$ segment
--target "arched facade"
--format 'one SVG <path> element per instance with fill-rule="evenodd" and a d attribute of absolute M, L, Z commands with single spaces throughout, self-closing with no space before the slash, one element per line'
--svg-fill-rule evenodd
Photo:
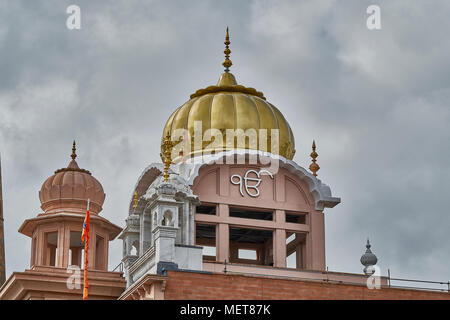
<path fill-rule="evenodd" d="M 174 252 L 170 262 L 174 268 L 191 264 L 198 270 L 221 272 L 228 267 L 236 271 L 264 273 L 270 269 L 271 273 L 285 275 L 290 272 L 322 271 L 326 269 L 325 256 L 324 208 L 334 206 L 340 202 L 339 198 L 332 197 L 330 188 L 293 161 L 252 150 L 231 150 L 225 152 L 194 158 L 189 162 L 182 162 L 171 166 L 168 182 L 163 181 L 161 164 L 152 164 L 145 169 L 136 184 L 130 204 L 130 209 L 126 227 L 120 236 L 124 241 L 124 263 L 129 286 L 138 280 L 146 270 L 156 270 L 158 263 L 156 256 L 156 229 L 172 230 L 171 248 L 165 248 Z M 201 261 L 192 262 L 187 254 L 177 255 L 187 248 Z M 174 208 L 166 218 L 168 204 Z M 166 224 L 175 218 L 175 225 Z M 137 246 L 136 254 L 130 254 Z"/>
<path fill-rule="evenodd" d="M 314 200 L 309 191 L 308 185 L 297 176 L 281 167 L 275 175 L 264 174 L 264 167 L 259 165 L 242 164 L 228 165 L 213 164 L 202 167 L 194 181 L 192 189 L 202 204 L 196 207 L 195 219 L 196 227 L 196 244 L 215 248 L 215 262 L 236 262 L 285 268 L 287 264 L 287 257 L 291 256 L 289 263 L 292 268 L 323 270 L 325 266 L 324 223 L 323 212 L 315 209 Z M 203 261 L 213 261 L 210 256 Z"/>

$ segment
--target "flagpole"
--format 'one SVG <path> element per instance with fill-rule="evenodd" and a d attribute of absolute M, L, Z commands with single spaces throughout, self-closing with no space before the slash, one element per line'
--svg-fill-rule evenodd
<path fill-rule="evenodd" d="M 83 227 L 82 241 L 86 242 L 85 243 L 84 264 L 84 281 L 83 296 L 83 300 L 86 300 L 88 296 L 88 290 L 89 286 L 88 281 L 88 266 L 89 244 L 90 214 L 89 209 L 90 203 L 90 199 L 88 199 L 87 202 L 87 206 L 86 215 Z"/>

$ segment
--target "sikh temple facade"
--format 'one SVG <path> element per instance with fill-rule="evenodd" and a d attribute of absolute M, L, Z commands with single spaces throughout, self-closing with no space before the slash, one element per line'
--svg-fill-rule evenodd
<path fill-rule="evenodd" d="M 377 278 L 382 289 L 369 289 L 367 283 L 370 273 L 354 274 L 328 271 L 326 267 L 324 213 L 340 203 L 340 198 L 333 196 L 330 187 L 319 179 L 316 148 L 314 142 L 309 170 L 294 161 L 295 139 L 288 122 L 279 109 L 269 102 L 262 92 L 239 84 L 231 71 L 229 37 L 227 29 L 224 68 L 217 84 L 198 90 L 168 118 L 162 133 L 161 152 L 162 163 L 151 163 L 140 175 L 133 190 L 124 227 L 118 227 L 100 215 L 105 197 L 103 187 L 88 170 L 78 167 L 75 142 L 69 166 L 58 170 L 43 183 L 39 196 L 43 212 L 24 221 L 18 232 L 30 237 L 31 248 L 30 267 L 23 272 L 13 272 L 0 289 L 0 299 L 82 299 L 82 287 L 80 277 L 84 251 L 79 242 L 88 199 L 91 204 L 91 248 L 89 252 L 89 299 L 149 300 L 154 299 L 450 299 L 448 293 L 390 288 L 385 277 Z M 108 243 L 117 238 L 123 241 L 122 260 L 118 271 L 108 271 Z M 367 268 L 377 262 L 368 244 L 368 252 L 361 260 Z"/>

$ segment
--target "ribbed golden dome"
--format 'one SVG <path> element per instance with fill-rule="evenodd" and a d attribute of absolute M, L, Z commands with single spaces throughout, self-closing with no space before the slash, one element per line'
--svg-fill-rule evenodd
<path fill-rule="evenodd" d="M 227 129 L 235 130 L 242 129 L 244 132 L 249 129 L 254 129 L 257 143 L 249 143 L 250 139 L 245 139 L 245 149 L 259 150 L 278 154 L 291 160 L 295 153 L 295 143 L 291 128 L 281 112 L 274 106 L 267 101 L 262 92 L 237 84 L 235 77 L 228 71 L 232 64 L 229 56 L 231 52 L 229 48 L 229 34 L 227 28 L 225 40 L 225 60 L 223 64 L 225 71 L 220 78 L 217 85 L 198 90 L 190 96 L 190 100 L 174 111 L 167 121 L 163 131 L 161 146 L 161 155 L 165 155 L 164 141 L 169 135 L 175 143 L 179 141 L 178 137 L 180 133 L 179 129 L 188 130 L 190 137 L 190 155 L 196 155 L 205 152 L 243 148 L 243 143 L 234 138 L 234 143 L 227 143 Z M 215 141 L 214 137 L 209 141 L 196 142 L 194 138 L 194 125 L 197 121 L 201 121 L 201 138 L 210 129 L 218 129 L 222 135 L 223 141 Z M 279 138 L 277 147 L 271 148 L 275 141 L 271 141 L 271 129 L 278 129 Z M 266 132 L 268 138 L 265 143 L 260 144 L 260 137 Z M 181 154 L 178 154 L 174 158 L 175 163 Z"/>
<path fill-rule="evenodd" d="M 191 139 L 191 154 L 198 154 L 204 151 L 214 151 L 207 146 L 212 142 L 206 141 L 197 147 L 194 142 L 194 121 L 202 121 L 202 137 L 206 130 L 214 128 L 220 130 L 224 137 L 223 150 L 230 150 L 226 146 L 225 137 L 227 129 L 240 129 L 245 130 L 255 128 L 259 142 L 260 129 L 266 129 L 269 138 L 272 129 L 279 129 L 279 153 L 271 149 L 271 141 L 267 141 L 267 147 L 264 151 L 259 147 L 250 146 L 246 140 L 246 149 L 254 149 L 278 154 L 291 160 L 295 153 L 295 143 L 291 128 L 281 112 L 266 100 L 263 94 L 252 88 L 247 88 L 237 84 L 234 76 L 230 73 L 223 73 L 216 86 L 211 86 L 197 91 L 191 95 L 191 99 L 174 111 L 167 121 L 163 131 L 161 150 L 164 155 L 163 144 L 164 139 L 168 134 L 172 137 L 176 136 L 175 129 L 188 129 Z M 236 139 L 234 140 L 234 148 L 238 148 Z"/>

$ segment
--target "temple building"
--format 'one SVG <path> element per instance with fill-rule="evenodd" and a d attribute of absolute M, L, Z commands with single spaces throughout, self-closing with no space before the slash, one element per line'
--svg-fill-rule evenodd
<path fill-rule="evenodd" d="M 0 291 L 0 299 L 28 300 L 43 299 L 80 299 L 82 295 L 82 263 L 84 256 L 84 247 L 81 243 L 81 234 L 87 206 L 87 200 L 90 199 L 91 225 L 90 233 L 91 241 L 90 249 L 88 253 L 89 268 L 89 294 L 92 299 L 114 299 L 125 289 L 125 282 L 120 272 L 108 272 L 108 255 L 109 241 L 113 240 L 120 232 L 121 228 L 113 224 L 106 219 L 100 216 L 105 196 L 102 185 L 89 171 L 79 167 L 75 159 L 77 155 L 74 141 L 71 158 L 72 159 L 67 167 L 58 170 L 44 182 L 39 193 L 42 212 L 35 217 L 25 220 L 18 231 L 31 239 L 31 247 L 30 268 L 22 272 L 13 272 Z"/>
<path fill-rule="evenodd" d="M 44 182 L 39 195 L 43 212 L 25 221 L 18 231 L 31 238 L 30 268 L 22 272 L 14 272 L 0 289 L 0 299 L 82 299 L 81 290 L 67 285 L 74 271 L 80 268 L 84 253 L 79 241 L 87 200 L 91 200 L 91 235 L 93 251 L 89 251 L 89 298 L 131 300 L 166 299 L 450 299 L 449 293 L 390 288 L 387 277 L 375 277 L 379 287 L 372 289 L 367 286 L 378 258 L 371 252 L 369 241 L 361 262 L 364 266 L 364 273 L 356 274 L 328 271 L 326 265 L 325 236 L 325 217 L 341 201 L 319 177 L 318 152 L 316 143 L 312 141 L 311 164 L 303 166 L 294 161 L 295 139 L 288 121 L 279 109 L 269 102 L 264 93 L 240 84 L 231 71 L 229 30 L 226 31 L 224 70 L 216 84 L 198 90 L 191 95 L 188 101 L 172 112 L 162 130 L 160 152 L 162 162 L 149 164 L 140 175 L 131 194 L 124 228 L 116 226 L 100 215 L 105 196 L 102 186 L 87 170 L 78 168 L 74 145 L 71 162 Z M 117 237 L 123 242 L 122 260 L 118 272 L 108 270 L 108 243 Z"/>

